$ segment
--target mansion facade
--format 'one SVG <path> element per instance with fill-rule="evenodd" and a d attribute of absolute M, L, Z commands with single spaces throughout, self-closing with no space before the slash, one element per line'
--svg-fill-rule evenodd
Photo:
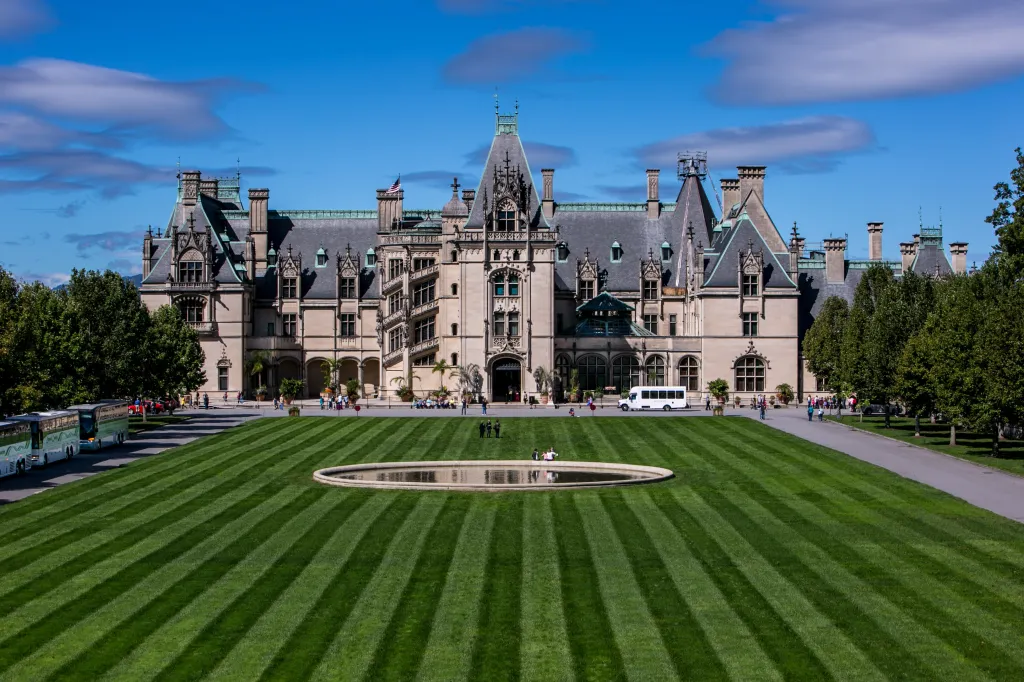
<path fill-rule="evenodd" d="M 149 308 L 173 303 L 198 332 L 206 358 L 206 392 L 252 392 L 261 380 L 273 395 L 282 378 L 303 379 L 309 397 L 319 396 L 325 384 L 324 360 L 339 361 L 341 382 L 357 378 L 367 395 L 382 395 L 412 377 L 412 390 L 420 396 L 454 381 L 430 371 L 442 359 L 454 366 L 478 365 L 488 399 L 503 400 L 509 393 L 538 394 L 533 372 L 541 366 L 557 377 L 553 390 L 557 399 L 576 369 L 582 390 L 619 392 L 636 385 L 684 385 L 698 401 L 711 380 L 723 377 L 744 400 L 788 382 L 801 397 L 823 389 L 805 369 L 799 343 L 828 295 L 851 299 L 860 276 L 871 263 L 882 261 L 882 223 L 868 223 L 869 261 L 847 260 L 845 238 L 809 246 L 794 227 L 785 239 L 765 208 L 764 166 L 739 166 L 736 178 L 721 180 L 723 208 L 717 216 L 705 190 L 706 155 L 680 154 L 676 201 L 662 201 L 660 171 L 647 170 L 647 201 L 632 203 L 567 203 L 554 200 L 554 169 L 542 169 L 538 187 L 518 134 L 518 115 L 496 115 L 495 133 L 479 185 L 471 190 L 453 183 L 451 199 L 441 208 L 407 209 L 401 187 L 376 190 L 377 210 L 271 210 L 269 189 L 249 189 L 244 208 L 239 178 L 205 179 L 198 170 L 181 173 L 176 204 L 165 227 L 143 237 L 141 298 Z M 902 261 L 888 262 L 897 275 L 909 269 L 938 276 L 966 269 L 966 243 L 953 243 L 945 255 L 940 229 L 925 229 L 901 246 Z M 268 370 L 255 377 L 245 370 L 255 350 L 269 356 Z"/>

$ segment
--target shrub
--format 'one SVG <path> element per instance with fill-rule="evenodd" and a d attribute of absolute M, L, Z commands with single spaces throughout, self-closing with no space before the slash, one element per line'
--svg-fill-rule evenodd
<path fill-rule="evenodd" d="M 299 395 L 304 387 L 304 383 L 303 380 L 286 378 L 281 381 L 280 386 L 281 396 L 288 400 L 292 400 Z"/>
<path fill-rule="evenodd" d="M 783 405 L 788 405 L 794 399 L 794 393 L 792 388 L 787 382 L 776 386 L 776 394 L 778 398 Z"/>
<path fill-rule="evenodd" d="M 296 417 L 300 416 L 300 408 L 297 406 L 291 406 L 288 410 L 288 415 L 291 417 Z"/>
<path fill-rule="evenodd" d="M 723 404 L 728 400 L 729 394 L 728 390 L 729 386 L 727 381 L 721 378 L 717 378 L 709 382 L 707 387 L 710 394 L 722 404 Z"/>
<path fill-rule="evenodd" d="M 360 386 L 359 380 L 354 378 L 347 381 L 345 385 L 346 392 L 350 402 L 354 404 L 360 398 Z"/>

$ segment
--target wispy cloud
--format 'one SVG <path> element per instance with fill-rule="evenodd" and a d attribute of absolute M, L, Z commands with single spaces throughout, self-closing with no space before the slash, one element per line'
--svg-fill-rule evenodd
<path fill-rule="evenodd" d="M 120 273 L 123 275 L 133 275 L 142 273 L 140 261 L 135 260 L 135 261 L 123 258 L 115 259 L 107 263 L 107 268 Z"/>
<path fill-rule="evenodd" d="M 79 200 L 77 201 L 73 201 L 58 207 L 55 209 L 55 213 L 58 217 L 65 218 L 70 218 L 75 217 L 86 204 L 86 200 Z"/>
<path fill-rule="evenodd" d="M 528 161 L 532 169 L 549 168 L 564 168 L 573 166 L 577 164 L 577 157 L 574 149 L 569 147 L 536 142 L 523 141 L 523 146 Z M 485 163 L 490 149 L 490 144 L 486 144 L 473 150 L 465 155 L 467 164 L 474 167 L 479 167 Z"/>
<path fill-rule="evenodd" d="M 17 153 L 0 156 L 0 173 L 4 171 L 32 175 L 31 179 L 0 180 L 0 193 L 36 191 L 97 190 L 105 199 L 132 193 L 138 184 L 173 182 L 175 170 L 171 167 L 161 168 L 114 156 L 99 151 L 79 149 L 64 149 L 55 151 Z"/>
<path fill-rule="evenodd" d="M 51 288 L 67 283 L 70 279 L 70 274 L 58 272 L 56 273 L 37 273 L 27 272 L 20 274 L 19 279 L 28 282 L 39 282 Z"/>
<path fill-rule="evenodd" d="M 722 169 L 738 165 L 780 163 L 780 169 L 790 173 L 811 172 L 822 172 L 833 169 L 843 155 L 868 150 L 874 145 L 875 139 L 870 127 L 858 120 L 837 116 L 817 116 L 757 126 L 724 128 L 686 134 L 649 144 L 632 151 L 638 165 L 650 167 L 674 167 L 678 152 L 689 150 L 707 151 L 709 166 Z"/>
<path fill-rule="evenodd" d="M 452 183 L 454 178 L 458 177 L 460 186 L 467 187 L 475 186 L 478 182 L 478 178 L 469 174 L 443 170 L 428 170 L 424 171 L 418 171 L 404 174 L 400 177 L 403 183 L 429 185 L 435 187 L 449 187 Z"/>
<path fill-rule="evenodd" d="M 107 252 L 120 252 L 140 244 L 145 232 L 141 230 L 128 230 L 126 231 L 108 231 L 90 234 L 81 234 L 73 233 L 65 236 L 64 241 L 75 245 L 79 255 L 86 255 L 95 250 Z"/>
<path fill-rule="evenodd" d="M 601 185 L 596 187 L 600 196 L 604 197 L 611 198 L 617 201 L 636 202 L 642 202 L 646 200 L 647 194 L 647 185 L 612 186 L 608 185 Z"/>
<path fill-rule="evenodd" d="M 17 39 L 29 36 L 47 27 L 52 21 L 50 14 L 45 4 L 40 0 L 3 0 L 0 4 L 0 38 L 9 39 Z"/>
<path fill-rule="evenodd" d="M 560 58 L 583 51 L 587 44 L 578 34 L 559 28 L 527 27 L 504 33 L 490 35 L 479 38 L 470 43 L 465 50 L 448 61 L 442 69 L 442 76 L 448 83 L 470 85 L 491 85 L 524 80 L 553 65 Z"/>
<path fill-rule="evenodd" d="M 707 46 L 709 53 L 726 59 L 728 63 L 712 92 L 717 100 L 734 104 L 782 104 L 871 99 L 937 93 L 966 89 L 1024 74 L 1024 4 L 1017 0 L 838 0 L 765 0 L 779 9 L 775 20 L 752 23 L 720 34 Z"/>
<path fill-rule="evenodd" d="M 556 4 L 595 2 L 599 0 L 438 0 L 438 5 L 441 10 L 446 12 L 464 14 L 482 14 L 499 11 L 523 8 L 533 8 Z"/>

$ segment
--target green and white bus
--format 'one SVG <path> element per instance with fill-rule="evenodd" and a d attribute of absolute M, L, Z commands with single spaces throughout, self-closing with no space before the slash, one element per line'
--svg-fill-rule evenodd
<path fill-rule="evenodd" d="M 122 443 L 128 439 L 129 429 L 129 402 L 117 400 L 106 400 L 98 403 L 69 406 L 68 410 L 77 411 L 79 415 L 80 446 L 82 450 L 97 450 Z"/>
<path fill-rule="evenodd" d="M 79 412 L 70 410 L 31 413 L 11 417 L 10 420 L 28 423 L 31 430 L 31 448 L 30 462 L 32 467 L 46 467 L 49 463 L 74 457 L 80 451 Z"/>
<path fill-rule="evenodd" d="M 0 421 L 0 477 L 23 474 L 28 467 L 28 461 L 31 451 L 31 430 L 28 423 L 15 421 Z"/>

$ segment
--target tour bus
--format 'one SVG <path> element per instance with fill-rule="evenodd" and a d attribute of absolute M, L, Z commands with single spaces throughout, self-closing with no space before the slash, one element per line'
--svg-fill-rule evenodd
<path fill-rule="evenodd" d="M 98 403 L 70 406 L 68 410 L 77 411 L 79 415 L 80 437 L 80 445 L 83 450 L 97 450 L 122 443 L 128 438 L 129 428 L 129 402 L 117 400 L 106 400 Z"/>
<path fill-rule="evenodd" d="M 80 451 L 79 413 L 71 410 L 61 410 L 26 414 L 11 417 L 11 420 L 28 423 L 31 430 L 31 451 L 30 462 L 32 467 L 46 467 L 49 463 L 65 459 L 70 459 Z"/>
<path fill-rule="evenodd" d="M 0 421 L 0 477 L 24 474 L 28 466 L 28 461 L 31 451 L 31 430 L 28 423 L 17 421 Z"/>
<path fill-rule="evenodd" d="M 640 386 L 631 388 L 628 398 L 619 399 L 618 406 L 622 411 L 660 409 L 667 411 L 674 409 L 683 409 L 688 407 L 685 387 L 677 386 Z"/>

